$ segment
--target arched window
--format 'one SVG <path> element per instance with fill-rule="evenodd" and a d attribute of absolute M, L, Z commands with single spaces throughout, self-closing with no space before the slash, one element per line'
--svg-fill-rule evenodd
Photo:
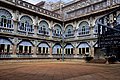
<path fill-rule="evenodd" d="M 11 29 L 12 28 L 13 30 L 13 22 L 11 13 L 9 11 L 2 9 L 0 9 L 0 27 L 4 28 L 5 27 L 9 29 L 10 28 Z"/>
<path fill-rule="evenodd" d="M 46 21 L 42 21 L 39 23 L 38 34 L 49 35 L 49 26 L 47 22 Z"/>
<path fill-rule="evenodd" d="M 33 23 L 32 19 L 28 16 L 24 15 L 26 16 L 22 16 L 20 20 L 19 30 L 27 32 L 33 32 L 34 28 L 33 30 Z"/>
<path fill-rule="evenodd" d="M 48 54 L 49 52 L 49 50 L 50 46 L 45 42 L 41 42 L 38 46 L 38 55 L 41 54 Z"/>
<path fill-rule="evenodd" d="M 68 25 L 66 28 L 65 32 L 65 36 L 68 37 L 74 36 L 73 27 L 72 25 Z"/>
<path fill-rule="evenodd" d="M 60 37 L 62 33 L 62 30 L 60 25 L 56 24 L 54 27 L 53 35 L 57 37 Z"/>
<path fill-rule="evenodd" d="M 27 41 L 21 41 L 18 45 L 18 50 L 19 50 L 18 54 L 27 54 L 25 55 L 31 54 L 33 50 L 32 51 L 33 47 L 33 44 L 31 42 Z"/>
<path fill-rule="evenodd" d="M 4 38 L 0 38 L 0 53 L 3 54 L 8 53 L 6 54 L 11 53 L 12 53 L 12 49 L 13 43 L 8 39 Z"/>
<path fill-rule="evenodd" d="M 90 49 L 90 47 L 87 42 L 81 42 L 78 46 L 77 48 L 79 49 L 79 54 L 84 55 L 89 55 L 90 53 L 89 49 L 90 51 L 89 47 Z"/>
<path fill-rule="evenodd" d="M 90 30 L 88 22 L 84 21 L 79 24 L 78 34 L 81 35 L 85 35 L 89 34 Z"/>
<path fill-rule="evenodd" d="M 58 43 L 53 46 L 53 50 L 52 54 L 61 54 L 62 50 L 62 48 L 60 44 Z"/>
<path fill-rule="evenodd" d="M 74 48 L 72 44 L 71 43 L 67 43 L 65 47 L 65 54 L 69 55 L 73 54 L 73 48 Z"/>

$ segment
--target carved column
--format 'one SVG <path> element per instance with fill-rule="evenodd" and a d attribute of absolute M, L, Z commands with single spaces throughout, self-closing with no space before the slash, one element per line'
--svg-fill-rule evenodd
<path fill-rule="evenodd" d="M 15 19 L 13 20 L 14 24 L 13 23 L 14 27 L 14 33 L 17 34 L 18 27 L 19 15 L 19 11 L 17 9 L 15 12 Z"/>

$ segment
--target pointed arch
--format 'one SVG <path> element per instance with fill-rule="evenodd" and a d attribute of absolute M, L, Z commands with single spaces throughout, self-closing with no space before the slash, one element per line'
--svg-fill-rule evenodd
<path fill-rule="evenodd" d="M 54 26 L 53 35 L 57 37 L 60 37 L 62 33 L 62 28 L 59 24 L 55 24 Z"/>
<path fill-rule="evenodd" d="M 23 46 L 34 46 L 34 45 L 31 41 L 27 40 L 23 40 L 21 41 L 16 45 L 20 46 L 18 45 Z"/>
<path fill-rule="evenodd" d="M 50 47 L 50 45 L 46 42 L 41 42 L 36 46 L 41 47 L 51 48 Z"/>
<path fill-rule="evenodd" d="M 53 46 L 53 50 L 52 54 L 61 54 L 62 48 L 62 46 L 58 43 L 57 43 Z"/>
<path fill-rule="evenodd" d="M 3 37 L 1 37 L 0 40 L 0 44 L 6 44 L 13 45 L 12 41 L 7 38 Z"/>
<path fill-rule="evenodd" d="M 76 47 L 79 48 L 87 48 L 91 46 L 86 42 L 80 42 L 78 46 Z"/>
<path fill-rule="evenodd" d="M 65 31 L 65 36 L 67 37 L 74 36 L 73 26 L 70 24 L 66 26 Z"/>

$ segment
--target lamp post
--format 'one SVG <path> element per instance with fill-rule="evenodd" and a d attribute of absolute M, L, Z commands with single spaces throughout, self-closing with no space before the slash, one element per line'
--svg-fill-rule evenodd
<path fill-rule="evenodd" d="M 62 21 L 63 19 L 62 24 L 62 37 L 61 35 L 62 39 L 62 61 L 64 61 L 64 14 L 62 10 L 62 3 L 61 5 L 62 1 L 60 0 L 60 12 L 62 19 L 63 17 Z"/>

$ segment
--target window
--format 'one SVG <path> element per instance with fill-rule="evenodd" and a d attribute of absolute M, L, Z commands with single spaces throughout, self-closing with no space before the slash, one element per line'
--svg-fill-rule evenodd
<path fill-rule="evenodd" d="M 54 26 L 54 30 L 53 35 L 59 37 L 61 36 L 61 32 L 62 32 L 61 26 L 57 24 L 57 25 Z"/>
<path fill-rule="evenodd" d="M 46 48 L 46 52 L 48 55 L 48 48 Z"/>
<path fill-rule="evenodd" d="M 12 17 L 11 13 L 9 11 L 2 9 L 0 9 L 0 26 L 3 27 L 9 28 L 13 28 Z"/>
<path fill-rule="evenodd" d="M 59 54 L 59 47 L 57 50 L 57 54 Z"/>
<path fill-rule="evenodd" d="M 24 16 L 22 17 L 21 17 L 19 26 L 19 30 L 27 32 L 33 32 L 33 23 L 32 19 L 28 16 Z"/>
<path fill-rule="evenodd" d="M 43 47 L 43 55 L 45 52 L 45 47 Z"/>
<path fill-rule="evenodd" d="M 41 34 L 48 35 L 49 33 L 49 26 L 47 22 L 45 21 L 41 21 L 39 24 L 38 33 Z"/>
<path fill-rule="evenodd" d="M 79 48 L 79 54 L 81 54 L 81 48 Z"/>
<path fill-rule="evenodd" d="M 22 53 L 23 51 L 23 46 L 19 46 L 19 53 Z"/>
<path fill-rule="evenodd" d="M 86 53 L 89 53 L 89 48 L 86 48 Z"/>
<path fill-rule="evenodd" d="M 41 47 L 38 48 L 38 53 L 41 53 Z"/>
<path fill-rule="evenodd" d="M 82 48 L 82 54 L 85 54 L 85 48 Z"/>
<path fill-rule="evenodd" d="M 84 21 L 85 22 L 80 23 L 78 31 L 79 36 L 80 35 L 86 35 L 90 33 L 89 23 L 88 25 L 88 23 Z"/>
<path fill-rule="evenodd" d="M 68 34 L 71 34 L 71 30 L 69 28 L 68 30 Z"/>
<path fill-rule="evenodd" d="M 29 53 L 31 53 L 31 46 L 29 46 Z"/>
<path fill-rule="evenodd" d="M 71 48 L 71 54 L 73 54 L 73 48 Z"/>
<path fill-rule="evenodd" d="M 24 52 L 27 53 L 27 50 L 28 46 L 25 46 L 24 48 Z"/>
<path fill-rule="evenodd" d="M 10 45 L 7 45 L 7 53 L 9 53 L 10 49 Z"/>
<path fill-rule="evenodd" d="M 0 52 L 4 52 L 5 46 L 6 45 L 2 44 L 0 46 Z"/>
<path fill-rule="evenodd" d="M 74 36 L 73 31 L 73 26 L 72 25 L 68 25 L 65 30 L 65 36 L 67 37 Z"/>

